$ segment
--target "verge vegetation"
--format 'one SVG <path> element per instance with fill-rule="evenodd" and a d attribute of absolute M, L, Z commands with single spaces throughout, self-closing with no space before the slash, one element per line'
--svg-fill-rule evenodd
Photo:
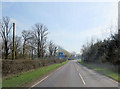
<path fill-rule="evenodd" d="M 54 69 L 63 65 L 68 62 L 67 61 L 57 64 L 55 64 L 43 67 L 37 69 L 27 72 L 26 72 L 12 76 L 13 77 L 5 78 L 3 80 L 3 87 L 18 87 L 23 85 L 27 83 L 37 79 L 40 78 L 40 77 Z"/>
<path fill-rule="evenodd" d="M 114 71 L 114 70 L 107 68 L 107 65 L 106 68 L 100 65 L 100 64 L 86 63 L 80 60 L 78 62 L 83 65 L 97 72 L 107 76 L 108 77 L 109 77 L 119 82 L 120 82 L 119 75 L 120 77 L 120 74 L 119 73 Z"/>

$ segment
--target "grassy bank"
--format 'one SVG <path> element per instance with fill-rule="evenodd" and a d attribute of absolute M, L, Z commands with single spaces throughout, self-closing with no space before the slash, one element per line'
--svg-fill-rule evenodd
<path fill-rule="evenodd" d="M 87 67 L 93 70 L 105 75 L 119 82 L 120 82 L 120 78 L 119 80 L 120 73 L 119 75 L 117 72 L 115 72 L 112 70 L 105 68 L 99 67 L 93 64 L 89 64 L 85 63 L 80 60 L 78 62 Z"/>
<path fill-rule="evenodd" d="M 1 86 L 6 87 L 18 87 L 24 85 L 24 84 L 37 79 L 43 75 L 56 68 L 68 62 L 66 60 L 65 62 L 57 64 L 55 64 L 48 66 L 39 68 L 29 72 L 25 72 L 21 74 L 13 76 L 8 78 L 4 78 L 3 81 L 3 85 Z"/>

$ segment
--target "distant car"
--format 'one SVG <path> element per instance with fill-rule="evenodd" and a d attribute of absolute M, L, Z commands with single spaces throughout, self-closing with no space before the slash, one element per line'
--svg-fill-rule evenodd
<path fill-rule="evenodd" d="M 69 60 L 73 60 L 75 59 L 69 58 L 67 59 Z"/>
<path fill-rule="evenodd" d="M 68 60 L 71 60 L 69 57 Z"/>

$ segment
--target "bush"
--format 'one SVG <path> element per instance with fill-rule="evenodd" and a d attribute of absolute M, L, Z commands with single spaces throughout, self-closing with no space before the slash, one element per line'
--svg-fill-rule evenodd
<path fill-rule="evenodd" d="M 43 60 L 3 60 L 2 63 L 2 75 L 5 76 L 16 74 L 17 74 L 28 71 L 34 69 L 45 66 L 56 63 L 60 63 L 64 61 L 60 60 L 51 60 L 45 59 Z"/>

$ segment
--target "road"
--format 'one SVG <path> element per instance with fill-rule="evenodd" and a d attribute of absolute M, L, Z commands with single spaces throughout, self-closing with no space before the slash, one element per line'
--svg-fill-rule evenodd
<path fill-rule="evenodd" d="M 73 60 L 71 61 L 70 61 L 66 64 L 63 66 L 59 68 L 55 71 L 49 75 L 44 78 L 40 81 L 33 85 L 32 87 L 118 87 L 118 83 L 111 79 L 107 77 L 105 77 L 105 76 L 95 72 L 95 71 L 89 69 L 84 66 L 81 66 L 83 65 L 77 63 L 77 61 Z"/>

